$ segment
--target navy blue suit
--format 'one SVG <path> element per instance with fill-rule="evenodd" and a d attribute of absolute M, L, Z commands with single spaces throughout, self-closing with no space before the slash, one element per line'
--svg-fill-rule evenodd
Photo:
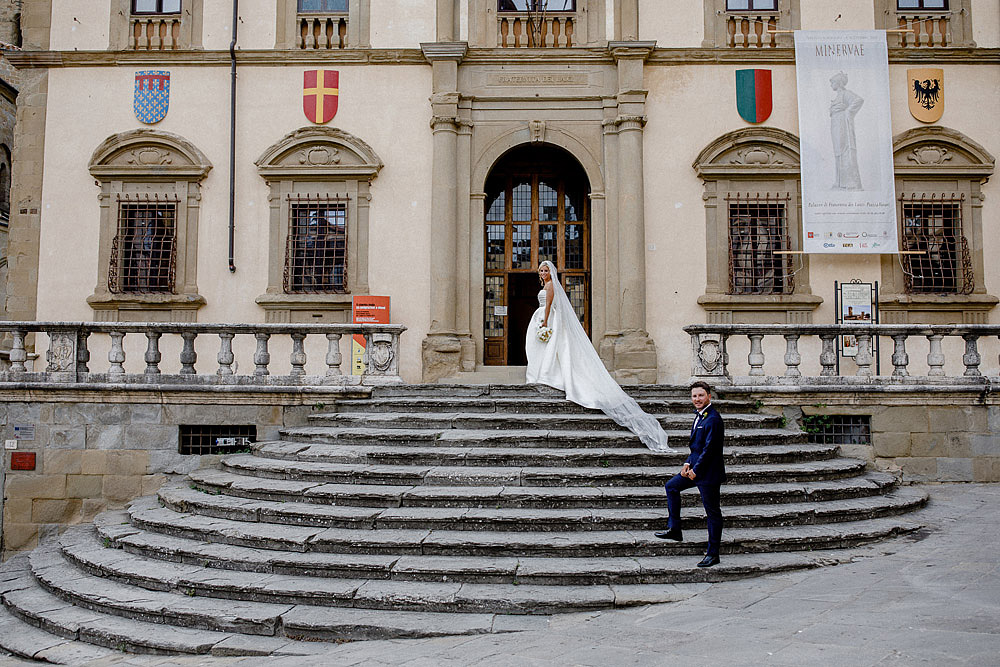
<path fill-rule="evenodd" d="M 706 512 L 708 524 L 708 556 L 718 556 L 723 523 L 720 505 L 720 486 L 727 480 L 723 458 L 724 424 L 721 416 L 710 403 L 705 409 L 702 417 L 697 418 L 692 427 L 690 439 L 691 453 L 686 461 L 695 472 L 695 479 L 691 480 L 678 474 L 669 480 L 665 486 L 668 504 L 669 517 L 668 530 L 681 530 L 681 505 L 680 492 L 697 485 Z"/>

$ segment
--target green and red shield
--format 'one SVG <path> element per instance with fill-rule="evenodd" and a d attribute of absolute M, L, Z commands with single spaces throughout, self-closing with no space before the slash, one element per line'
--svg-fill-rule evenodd
<path fill-rule="evenodd" d="M 763 69 L 745 69 L 736 71 L 736 86 L 737 106 L 740 117 L 750 123 L 762 123 L 769 117 L 772 111 L 772 96 L 771 71 Z"/>
<path fill-rule="evenodd" d="M 313 124 L 327 124 L 337 114 L 339 98 L 339 72 L 331 70 L 309 70 L 304 72 L 303 95 L 303 109 L 306 116 Z"/>

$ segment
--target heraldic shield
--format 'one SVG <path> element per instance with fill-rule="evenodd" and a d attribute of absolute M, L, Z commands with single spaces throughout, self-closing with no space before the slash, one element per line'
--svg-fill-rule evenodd
<path fill-rule="evenodd" d="M 170 80 L 170 73 L 165 71 L 139 71 L 135 76 L 134 111 L 137 118 L 140 122 L 147 124 L 153 124 L 161 121 L 166 116 L 169 106 Z"/>
<path fill-rule="evenodd" d="M 736 83 L 737 109 L 740 116 L 747 122 L 755 124 L 765 122 L 772 112 L 772 97 L 771 70 L 759 69 L 736 70 Z"/>
<path fill-rule="evenodd" d="M 909 109 L 914 118 L 925 123 L 935 123 L 942 117 L 944 109 L 944 89 L 943 70 L 938 68 L 917 68 L 907 70 L 907 78 L 909 90 L 908 103 Z"/>
<path fill-rule="evenodd" d="M 304 112 L 309 121 L 316 124 L 324 124 L 330 122 L 337 113 L 339 98 L 339 72 L 332 70 L 309 70 L 304 72 L 303 105 Z"/>

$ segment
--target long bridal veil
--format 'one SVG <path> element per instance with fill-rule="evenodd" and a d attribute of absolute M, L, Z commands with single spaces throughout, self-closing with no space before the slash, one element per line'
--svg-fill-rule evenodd
<path fill-rule="evenodd" d="M 553 302 L 550 311 L 550 321 L 553 331 L 552 337 L 545 345 L 540 359 L 529 359 L 528 380 L 542 383 L 565 391 L 567 399 L 582 406 L 602 411 L 617 423 L 636 434 L 647 448 L 655 452 L 674 452 L 667 444 L 667 436 L 655 417 L 643 411 L 635 400 L 626 394 L 606 369 L 579 320 L 568 297 L 559 282 L 556 268 L 549 260 L 542 263 L 548 266 L 554 288 Z M 528 337 L 535 336 L 535 331 L 528 331 Z"/>

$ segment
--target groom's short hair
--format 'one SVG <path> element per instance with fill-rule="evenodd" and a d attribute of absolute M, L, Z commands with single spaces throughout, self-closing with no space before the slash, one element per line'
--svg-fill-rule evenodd
<path fill-rule="evenodd" d="M 697 388 L 704 389 L 707 394 L 711 397 L 712 389 L 710 385 L 703 381 L 695 381 L 690 385 L 689 390 L 693 390 Z"/>

